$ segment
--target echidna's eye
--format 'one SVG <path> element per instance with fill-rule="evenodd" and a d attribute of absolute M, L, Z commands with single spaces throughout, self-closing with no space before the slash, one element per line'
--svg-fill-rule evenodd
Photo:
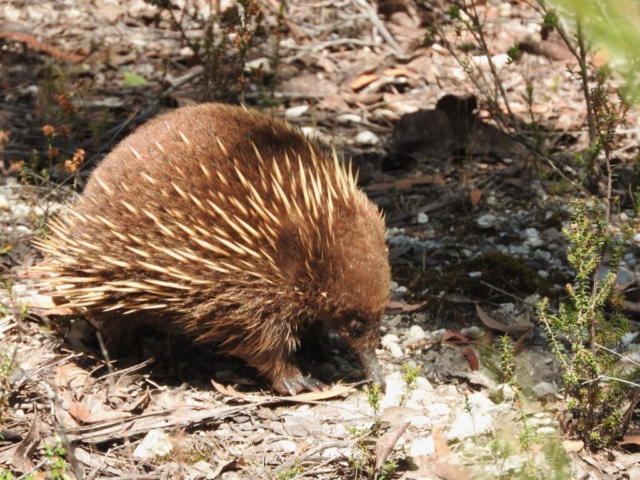
<path fill-rule="evenodd" d="M 353 319 L 349 321 L 347 329 L 348 335 L 351 337 L 360 337 L 365 331 L 365 326 L 363 322 L 358 319 Z"/>

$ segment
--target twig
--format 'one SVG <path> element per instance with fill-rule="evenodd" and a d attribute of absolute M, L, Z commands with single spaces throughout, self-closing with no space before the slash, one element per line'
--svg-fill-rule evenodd
<path fill-rule="evenodd" d="M 371 22 L 378 30 L 380 34 L 393 49 L 398 58 L 408 58 L 409 56 L 403 52 L 399 45 L 380 20 L 374 9 L 364 0 L 354 0 L 368 15 Z"/>
<path fill-rule="evenodd" d="M 275 469 L 274 468 L 274 473 L 279 473 L 294 466 L 296 463 L 300 463 L 316 454 L 329 448 L 346 448 L 350 446 L 353 442 L 345 441 L 340 441 L 336 442 L 331 442 L 320 445 L 308 451 L 303 454 L 288 461 L 282 464 Z"/>

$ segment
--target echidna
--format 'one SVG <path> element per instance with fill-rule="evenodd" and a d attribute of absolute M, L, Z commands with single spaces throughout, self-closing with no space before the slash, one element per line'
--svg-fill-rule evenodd
<path fill-rule="evenodd" d="M 79 199 L 49 224 L 52 234 L 36 246 L 53 258 L 39 268 L 59 299 L 66 305 L 85 308 L 90 317 L 98 322 L 110 346 L 126 342 L 141 325 L 187 334 L 202 342 L 217 342 L 222 352 L 242 358 L 270 380 L 277 391 L 291 394 L 325 387 L 322 383 L 301 373 L 296 355 L 302 339 L 320 322 L 340 335 L 359 359 L 369 377 L 384 387 L 384 382 L 375 353 L 381 317 L 387 301 L 390 279 L 384 223 L 378 210 L 357 187 L 351 170 L 293 128 L 262 113 L 232 106 L 207 104 L 182 108 L 152 120 L 120 143 L 95 169 Z"/>

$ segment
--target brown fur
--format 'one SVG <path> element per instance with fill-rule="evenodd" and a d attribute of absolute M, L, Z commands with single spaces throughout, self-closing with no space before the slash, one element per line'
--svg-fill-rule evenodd
<path fill-rule="evenodd" d="M 52 235 L 38 246 L 53 256 L 55 261 L 40 270 L 55 275 L 46 281 L 71 305 L 85 307 L 101 324 L 111 344 L 132 335 L 132 328 L 145 324 L 191 335 L 201 341 L 218 343 L 223 351 L 241 358 L 259 370 L 279 391 L 292 393 L 319 385 L 301 375 L 295 357 L 302 335 L 317 320 L 335 330 L 361 359 L 367 372 L 378 382 L 383 382 L 375 356 L 380 319 L 387 300 L 390 277 L 384 234 L 384 223 L 376 207 L 357 189 L 352 175 L 337 161 L 290 127 L 263 114 L 238 107 L 206 104 L 177 110 L 148 122 L 116 147 L 94 171 L 80 199 L 51 224 Z"/>

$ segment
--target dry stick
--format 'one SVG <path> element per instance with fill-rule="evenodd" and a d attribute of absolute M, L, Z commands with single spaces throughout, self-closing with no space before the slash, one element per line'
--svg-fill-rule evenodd
<path fill-rule="evenodd" d="M 497 287 L 486 282 L 481 280 L 480 283 L 481 284 L 497 291 L 505 295 L 513 298 L 523 303 L 524 304 L 534 308 L 538 308 L 536 304 L 532 304 L 508 292 Z"/>
<path fill-rule="evenodd" d="M 32 469 L 26 472 L 22 475 L 16 478 L 15 480 L 23 480 L 35 472 L 47 462 L 49 461 L 49 459 L 45 457 L 44 459 L 39 462 L 35 465 L 34 465 Z"/>
<path fill-rule="evenodd" d="M 71 445 L 66 435 L 65 430 L 56 419 L 55 409 L 59 408 L 66 411 L 70 411 L 70 406 L 68 402 L 44 380 L 39 380 L 35 378 L 25 369 L 21 365 L 16 364 L 16 371 L 20 371 L 25 378 L 30 382 L 39 384 L 45 390 L 47 398 L 52 402 L 51 407 L 54 425 L 54 430 L 59 435 L 61 442 L 66 450 L 68 459 L 71 464 L 76 477 L 82 480 L 84 472 L 76 459 Z M 34 415 L 37 413 L 34 410 Z"/>
<path fill-rule="evenodd" d="M 577 59 L 580 69 L 580 75 L 581 85 L 586 104 L 589 135 L 591 144 L 595 140 L 596 134 L 595 121 L 591 107 L 591 100 L 588 85 L 587 58 L 587 49 L 585 48 L 581 22 L 577 20 L 578 32 L 578 39 L 580 52 L 578 51 L 567 34 L 565 25 L 556 25 L 556 30 L 561 37 L 565 45 L 573 56 Z M 538 8 L 531 2 L 527 2 L 534 10 L 543 15 L 547 13 L 547 8 L 544 0 L 538 0 L 542 6 L 542 10 Z M 559 22 L 563 21 L 557 17 Z"/>
<path fill-rule="evenodd" d="M 404 59 L 411 57 L 404 53 L 399 45 L 380 20 L 377 14 L 371 6 L 364 0 L 355 0 L 356 3 L 367 13 L 372 24 L 377 28 L 381 35 L 393 49 L 397 58 Z"/>
<path fill-rule="evenodd" d="M 346 448 L 350 446 L 353 442 L 345 441 L 340 441 L 336 442 L 331 442 L 320 445 L 308 451 L 301 455 L 282 464 L 275 469 L 274 468 L 274 473 L 279 473 L 294 466 L 296 463 L 300 463 L 312 456 L 320 452 L 329 448 Z"/>
<path fill-rule="evenodd" d="M 343 457 L 345 455 L 337 455 L 332 457 L 317 465 L 305 471 L 294 477 L 290 480 L 296 480 L 301 478 L 310 474 L 316 473 L 318 470 L 327 465 L 333 463 Z"/>
<path fill-rule="evenodd" d="M 475 3 L 473 3 L 472 6 L 474 16 L 473 21 L 480 27 L 477 32 L 470 28 L 472 34 L 480 44 L 483 52 L 484 52 L 491 70 L 492 75 L 495 80 L 496 86 L 504 103 L 513 126 L 515 128 L 517 135 L 522 135 L 517 121 L 515 115 L 511 109 L 507 94 L 503 84 L 499 77 L 499 73 L 489 53 L 490 51 L 483 33 Z"/>

